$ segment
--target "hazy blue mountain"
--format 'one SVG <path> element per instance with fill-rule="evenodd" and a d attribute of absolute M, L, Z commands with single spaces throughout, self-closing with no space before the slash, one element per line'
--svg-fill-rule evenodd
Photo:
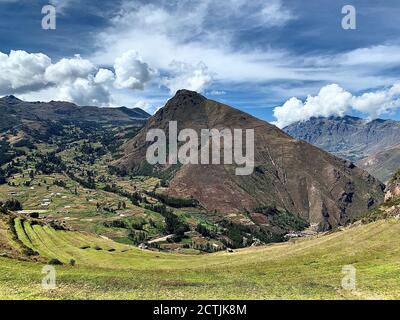
<path fill-rule="evenodd" d="M 324 150 L 334 154 L 342 158 L 350 160 L 357 163 L 360 167 L 364 168 L 383 181 L 387 181 L 390 176 L 400 167 L 400 157 L 398 157 L 399 150 L 398 146 L 400 141 L 400 121 L 378 119 L 371 121 L 355 117 L 347 116 L 343 117 L 317 117 L 312 118 L 307 121 L 297 122 L 284 128 L 284 131 L 297 139 L 306 141 Z"/>

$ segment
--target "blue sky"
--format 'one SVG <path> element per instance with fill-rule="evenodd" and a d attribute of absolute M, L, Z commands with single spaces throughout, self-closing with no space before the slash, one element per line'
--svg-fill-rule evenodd
<path fill-rule="evenodd" d="M 239 108 L 256 116 L 282 126 L 314 116 L 353 114 L 370 118 L 381 117 L 399 119 L 400 99 L 399 71 L 400 67 L 400 3 L 396 0 L 334 0 L 252 0 L 201 1 L 177 0 L 162 1 L 118 0 L 89 1 L 67 0 L 31 1 L 0 0 L 0 95 L 13 94 L 29 100 L 68 100 L 84 105 L 95 104 L 103 106 L 138 106 L 152 112 L 161 106 L 177 89 L 184 88 L 200 91 L 208 97 Z M 352 4 L 356 10 L 357 25 L 355 30 L 344 30 L 341 25 L 343 5 Z M 50 2 L 56 9 L 56 30 L 42 30 L 42 7 Z"/>

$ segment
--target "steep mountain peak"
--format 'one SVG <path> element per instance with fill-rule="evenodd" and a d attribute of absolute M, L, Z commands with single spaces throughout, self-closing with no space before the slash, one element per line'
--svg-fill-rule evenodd
<path fill-rule="evenodd" d="M 170 107 L 172 106 L 176 108 L 184 108 L 190 106 L 194 106 L 198 105 L 207 100 L 208 99 L 198 93 L 197 92 L 184 89 L 177 91 L 174 97 L 173 97 L 167 102 L 166 107 Z"/>
<path fill-rule="evenodd" d="M 18 104 L 22 102 L 24 102 L 13 95 L 7 95 L 9 96 L 4 96 L 4 97 L 0 99 L 1 101 L 7 104 Z"/>
<path fill-rule="evenodd" d="M 206 99 L 204 96 L 199 93 L 198 92 L 185 89 L 180 89 L 182 90 L 178 90 L 173 98 L 175 98 L 175 99 L 187 97 L 188 98 L 195 98 Z"/>
<path fill-rule="evenodd" d="M 349 162 L 335 157 L 302 141 L 295 140 L 276 127 L 234 108 L 206 98 L 195 92 L 181 89 L 167 104 L 151 117 L 137 135 L 124 144 L 121 148 L 122 157 L 113 162 L 115 166 L 128 172 L 166 177 L 169 181 L 169 187 L 164 191 L 167 195 L 176 198 L 195 198 L 208 212 L 217 212 L 224 215 L 252 212 L 258 207 L 277 207 L 282 208 L 318 226 L 319 230 L 326 230 L 345 223 L 360 216 L 373 205 L 383 200 L 383 187 L 379 182 Z M 203 129 L 254 129 L 255 167 L 253 173 L 247 176 L 235 176 L 236 165 L 179 164 L 175 166 L 171 164 L 150 165 L 145 159 L 149 144 L 146 137 L 150 129 L 160 129 L 169 136 L 169 121 L 177 121 L 178 130 L 189 128 L 199 133 Z"/>
<path fill-rule="evenodd" d="M 127 115 L 133 118 L 135 118 L 146 119 L 152 116 L 145 111 L 139 108 L 130 108 L 123 106 L 118 108 L 117 109 L 121 111 Z"/>

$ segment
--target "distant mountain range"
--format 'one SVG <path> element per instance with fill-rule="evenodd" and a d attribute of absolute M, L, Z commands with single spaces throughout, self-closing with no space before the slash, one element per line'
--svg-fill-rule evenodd
<path fill-rule="evenodd" d="M 356 164 L 384 182 L 388 181 L 393 174 L 397 171 L 400 166 L 400 121 L 378 119 L 370 121 L 356 117 L 345 116 L 343 117 L 315 117 L 305 121 L 294 123 L 282 129 L 287 133 L 297 139 L 305 141 L 314 145 L 339 157 L 355 162 Z"/>
<path fill-rule="evenodd" d="M 151 116 L 142 109 L 136 108 L 130 109 L 126 107 L 112 108 L 101 108 L 93 106 L 78 106 L 72 103 L 59 101 L 41 102 L 29 102 L 23 101 L 13 96 L 7 96 L 0 99 L 0 131 L 13 128 L 24 123 L 42 121 L 62 121 L 85 122 L 104 122 L 137 123 L 142 124 Z"/>
<path fill-rule="evenodd" d="M 226 105 L 210 100 L 195 92 L 181 90 L 147 122 L 144 128 L 134 137 L 122 146 L 123 157 L 115 162 L 114 165 L 129 172 L 142 172 L 168 177 L 169 183 L 167 194 L 174 197 L 193 198 L 199 201 L 201 205 L 209 211 L 223 213 L 227 218 L 246 211 L 252 219 L 268 222 L 262 214 L 263 210 L 273 212 L 274 208 L 282 208 L 302 218 L 319 230 L 327 230 L 346 223 L 359 217 L 375 204 L 383 200 L 383 186 L 374 178 L 348 161 L 340 159 L 305 142 L 294 139 L 273 125 Z M 150 166 L 146 161 L 146 151 L 149 145 L 146 141 L 146 133 L 151 129 L 160 128 L 167 132 L 169 121 L 177 121 L 179 130 L 184 128 L 201 129 L 255 129 L 255 172 L 248 176 L 236 176 L 233 165 L 184 165 L 168 166 L 158 165 Z M 247 218 L 240 216 L 244 224 Z"/>
<path fill-rule="evenodd" d="M 0 135 L 8 132 L 12 134 L 12 143 L 23 141 L 37 142 L 53 135 L 60 130 L 60 126 L 71 125 L 79 127 L 91 125 L 101 126 L 114 125 L 121 125 L 137 127 L 141 127 L 146 122 L 150 115 L 142 109 L 136 108 L 130 109 L 126 107 L 112 108 L 101 108 L 93 106 L 78 106 L 72 103 L 59 101 L 41 102 L 29 102 L 23 101 L 13 96 L 7 96 L 0 99 Z"/>

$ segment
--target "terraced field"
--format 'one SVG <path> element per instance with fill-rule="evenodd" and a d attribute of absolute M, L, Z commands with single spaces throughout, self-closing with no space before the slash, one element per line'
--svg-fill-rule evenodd
<path fill-rule="evenodd" d="M 46 290 L 41 287 L 42 271 L 43 264 L 0 257 L 0 298 L 59 299 L 210 299 L 273 299 L 277 298 L 298 299 L 339 299 L 400 298 L 400 222 L 396 220 L 382 220 L 365 225 L 355 226 L 312 238 L 303 239 L 287 243 L 239 250 L 233 253 L 221 252 L 213 254 L 189 255 L 144 251 L 90 234 L 78 232 L 56 231 L 46 226 L 32 225 L 17 218 L 15 224 L 18 237 L 25 245 L 38 252 L 47 259 L 56 258 L 67 264 L 57 267 L 57 290 Z M 347 291 L 341 287 L 342 267 L 351 264 L 357 269 L 357 283 L 356 290 Z M 74 266 L 67 265 L 71 258 L 78 263 Z"/>

